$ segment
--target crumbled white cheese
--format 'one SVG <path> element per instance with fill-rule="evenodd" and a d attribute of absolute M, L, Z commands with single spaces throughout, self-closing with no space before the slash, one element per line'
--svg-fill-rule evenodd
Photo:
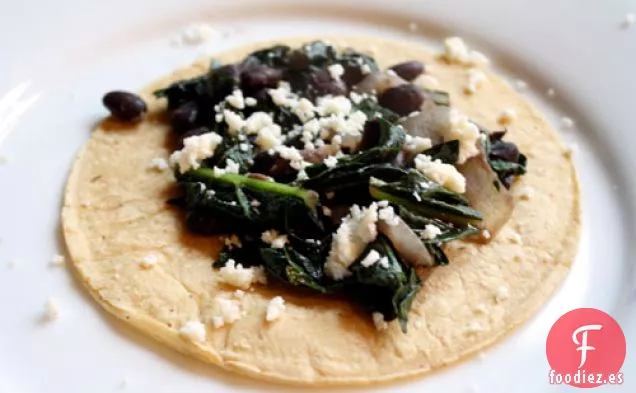
<path fill-rule="evenodd" d="M 305 162 L 303 157 L 300 151 L 294 147 L 291 147 L 283 145 L 280 145 L 275 148 L 275 150 L 280 156 L 282 158 L 290 161 L 290 166 L 296 170 L 300 170 L 311 164 Z"/>
<path fill-rule="evenodd" d="M 231 159 L 226 159 L 226 165 L 225 172 L 229 174 L 238 174 L 240 170 L 240 165 Z"/>
<path fill-rule="evenodd" d="M 225 325 L 234 323 L 241 318 L 241 304 L 239 300 L 231 299 L 221 295 L 217 295 L 214 299 L 213 308 L 212 323 L 215 328 L 219 328 Z"/>
<path fill-rule="evenodd" d="M 327 67 L 329 73 L 334 80 L 340 80 L 341 78 L 344 74 L 344 67 L 340 64 L 334 64 Z"/>
<path fill-rule="evenodd" d="M 473 94 L 479 89 L 488 81 L 488 77 L 484 72 L 476 68 L 472 68 L 467 71 L 467 76 L 468 80 L 464 88 L 465 93 L 469 94 Z"/>
<path fill-rule="evenodd" d="M 398 225 L 400 221 L 399 216 L 396 215 L 394 211 L 393 207 L 389 206 L 382 208 L 378 210 L 378 218 L 383 221 L 388 225 L 390 226 L 394 226 Z"/>
<path fill-rule="evenodd" d="M 509 297 L 509 290 L 507 286 L 502 285 L 496 289 L 494 294 L 495 300 L 495 301 L 499 303 L 505 300 Z"/>
<path fill-rule="evenodd" d="M 573 119 L 572 119 L 568 117 L 562 117 L 561 120 L 562 128 L 568 129 L 573 127 L 575 123 L 574 123 Z"/>
<path fill-rule="evenodd" d="M 369 267 L 373 265 L 381 259 L 380 255 L 377 251 L 372 249 L 369 252 L 360 262 L 360 264 L 364 267 Z"/>
<path fill-rule="evenodd" d="M 169 164 L 167 160 L 163 158 L 158 157 L 152 159 L 149 164 L 149 168 L 158 171 L 164 171 L 168 169 L 169 169 Z"/>
<path fill-rule="evenodd" d="M 517 116 L 517 114 L 516 110 L 511 108 L 507 108 L 502 111 L 499 115 L 497 122 L 501 125 L 507 125 L 512 123 L 516 120 Z"/>
<path fill-rule="evenodd" d="M 484 328 L 482 324 L 478 322 L 475 321 L 471 323 L 465 328 L 465 332 L 469 334 L 472 334 L 480 332 L 484 330 Z"/>
<path fill-rule="evenodd" d="M 232 93 L 225 98 L 225 101 L 229 103 L 232 106 L 237 109 L 244 109 L 245 107 L 245 99 L 244 97 L 241 89 L 235 89 Z"/>
<path fill-rule="evenodd" d="M 255 142 L 261 149 L 266 150 L 274 149 L 282 144 L 281 135 L 281 130 L 280 126 L 275 124 L 268 126 L 264 127 L 258 131 L 258 134 Z"/>
<path fill-rule="evenodd" d="M 280 296 L 275 296 L 277 297 L 272 298 L 269 303 L 266 312 L 266 321 L 270 322 L 279 319 L 282 315 L 286 308 L 284 299 Z"/>
<path fill-rule="evenodd" d="M 43 316 L 43 320 L 48 322 L 52 322 L 58 319 L 60 313 L 59 308 L 59 304 L 57 299 L 51 297 L 46 300 L 45 307 L 44 315 Z"/>
<path fill-rule="evenodd" d="M 222 116 L 224 115 L 219 113 L 215 115 L 215 119 L 216 123 L 220 123 L 223 122 L 224 117 Z"/>
<path fill-rule="evenodd" d="M 528 89 L 528 83 L 521 79 L 516 79 L 515 78 L 514 83 L 518 91 L 523 91 Z"/>
<path fill-rule="evenodd" d="M 338 162 L 338 159 L 334 156 L 330 156 L 326 158 L 325 158 L 323 162 L 328 168 L 332 168 L 336 166 Z"/>
<path fill-rule="evenodd" d="M 257 134 L 262 128 L 273 125 L 274 121 L 271 115 L 267 113 L 259 111 L 253 113 L 246 119 L 245 124 L 245 132 L 249 135 L 253 134 Z"/>
<path fill-rule="evenodd" d="M 332 216 L 332 212 L 330 208 L 326 206 L 323 206 L 322 209 L 323 214 L 328 217 L 330 217 Z"/>
<path fill-rule="evenodd" d="M 65 258 L 63 255 L 57 254 L 58 255 L 54 255 L 50 262 L 50 265 L 54 267 L 60 267 L 65 265 Z"/>
<path fill-rule="evenodd" d="M 457 139 L 460 143 L 460 148 L 458 161 L 459 165 L 463 163 L 468 159 L 479 154 L 480 152 L 477 143 L 479 136 L 479 127 L 470 121 L 468 117 L 454 108 L 448 111 L 449 121 L 449 130 L 445 133 L 444 138 L 446 140 L 452 140 Z"/>
<path fill-rule="evenodd" d="M 385 256 L 381 258 L 378 263 L 381 267 L 386 268 L 388 269 L 389 265 L 389 261 L 388 257 Z"/>
<path fill-rule="evenodd" d="M 377 330 L 380 331 L 386 330 L 388 328 L 388 324 L 385 320 L 383 314 L 379 312 L 373 312 L 372 315 L 372 319 Z"/>
<path fill-rule="evenodd" d="M 259 200 L 255 199 L 251 201 L 250 204 L 253 207 L 257 207 L 261 206 L 261 202 Z"/>
<path fill-rule="evenodd" d="M 204 324 L 197 320 L 192 320 L 185 323 L 179 330 L 179 334 L 183 337 L 191 341 L 196 342 L 204 342 L 206 338 L 206 330 Z"/>
<path fill-rule="evenodd" d="M 288 82 L 280 82 L 276 89 L 269 89 L 268 92 L 274 104 L 280 107 L 287 107 L 291 106 L 291 101 L 297 101 L 298 97 L 291 92 L 291 88 Z"/>
<path fill-rule="evenodd" d="M 254 283 L 258 283 L 262 282 L 261 272 L 259 271 L 261 267 L 244 268 L 240 263 L 236 263 L 234 259 L 229 259 L 223 267 L 219 269 L 218 273 L 222 281 L 233 286 L 244 290 L 249 288 Z"/>
<path fill-rule="evenodd" d="M 243 143 L 239 144 L 239 149 L 244 152 L 247 152 L 249 149 L 249 145 L 246 143 Z"/>
<path fill-rule="evenodd" d="M 274 248 L 283 248 L 288 242 L 288 236 L 285 234 L 279 234 L 277 230 L 272 229 L 266 231 L 261 234 L 261 240 L 266 243 L 270 245 Z"/>
<path fill-rule="evenodd" d="M 413 154 L 417 154 L 432 147 L 432 143 L 431 139 L 419 136 L 412 136 L 407 134 L 405 140 L 404 149 L 408 152 Z"/>
<path fill-rule="evenodd" d="M 326 96 L 318 98 L 318 103 L 317 109 L 318 113 L 322 116 L 326 116 L 334 114 L 341 114 L 346 115 L 350 113 L 352 108 L 352 103 L 347 97 L 343 96 Z"/>
<path fill-rule="evenodd" d="M 367 75 L 371 73 L 371 68 L 368 64 L 364 64 L 360 66 L 360 69 L 363 75 Z"/>
<path fill-rule="evenodd" d="M 420 233 L 420 237 L 424 240 L 431 240 L 435 238 L 441 234 L 442 232 L 440 228 L 435 225 L 431 224 L 427 224 L 424 228 L 424 230 Z"/>
<path fill-rule="evenodd" d="M 223 109 L 223 116 L 225 121 L 228 126 L 228 131 L 233 135 L 237 134 L 245 125 L 245 120 L 237 113 L 227 109 Z"/>
<path fill-rule="evenodd" d="M 303 123 L 307 122 L 315 116 L 315 112 L 316 108 L 311 101 L 305 98 L 300 98 L 297 103 L 292 107 L 293 111 Z"/>
<path fill-rule="evenodd" d="M 546 92 L 547 96 L 550 97 L 554 97 L 556 94 L 555 89 L 551 88 L 549 88 Z"/>
<path fill-rule="evenodd" d="M 486 230 L 482 230 L 481 235 L 483 238 L 487 240 L 491 238 L 491 234 L 489 230 L 485 229 Z"/>
<path fill-rule="evenodd" d="M 296 180 L 301 181 L 309 179 L 309 177 L 305 170 L 303 169 L 304 170 L 300 170 L 297 175 Z"/>
<path fill-rule="evenodd" d="M 348 268 L 361 254 L 368 243 L 374 240 L 377 236 L 378 205 L 373 203 L 367 207 L 361 208 L 356 205 L 352 206 L 349 214 L 342 221 L 333 238 L 330 252 L 324 267 L 326 274 L 335 280 L 339 280 L 351 274 Z"/>
<path fill-rule="evenodd" d="M 519 188 L 517 192 L 515 193 L 518 198 L 522 200 L 529 200 L 534 194 L 534 189 L 530 187 L 521 187 L 523 188 Z"/>
<path fill-rule="evenodd" d="M 209 24 L 203 23 L 192 23 L 182 29 L 180 39 L 181 37 L 181 43 L 188 45 L 198 45 L 203 43 L 207 41 L 213 37 L 213 36 L 218 35 L 218 31 L 212 28 Z"/>
<path fill-rule="evenodd" d="M 245 105 L 249 107 L 255 106 L 257 105 L 257 101 L 255 98 L 251 97 L 246 97 L 244 100 Z"/>
<path fill-rule="evenodd" d="M 140 267 L 144 269 L 149 269 L 155 266 L 158 262 L 158 257 L 154 254 L 148 254 L 141 258 L 138 262 Z"/>
<path fill-rule="evenodd" d="M 222 141 L 222 137 L 214 132 L 188 137 L 183 140 L 184 147 L 180 150 L 176 151 L 171 155 L 169 160 L 172 166 L 176 166 L 181 173 L 185 173 L 191 169 L 198 169 L 203 160 L 212 156 L 216 148 Z"/>
<path fill-rule="evenodd" d="M 626 13 L 623 20 L 622 25 L 623 28 L 626 29 L 630 28 L 636 21 L 636 16 L 635 14 L 630 12 L 631 13 Z"/>
<path fill-rule="evenodd" d="M 510 237 L 510 241 L 514 244 L 522 244 L 523 242 L 522 238 L 520 234 L 516 232 L 513 232 Z"/>
<path fill-rule="evenodd" d="M 465 192 L 466 185 L 466 181 L 464 177 L 453 165 L 444 163 L 438 159 L 434 160 L 429 156 L 422 154 L 420 154 L 415 157 L 415 165 L 417 170 L 433 181 L 452 191 L 454 191 L 461 194 Z"/>
<path fill-rule="evenodd" d="M 439 87 L 439 83 L 438 79 L 433 76 L 427 74 L 423 74 L 419 76 L 412 82 L 416 85 L 422 88 L 427 89 L 434 89 L 438 87 Z"/>
<path fill-rule="evenodd" d="M 449 37 L 444 40 L 444 53 L 443 55 L 446 60 L 452 63 L 474 66 L 481 65 L 486 65 L 489 63 L 489 59 L 482 53 L 474 50 L 470 50 L 462 38 L 458 37 Z"/>

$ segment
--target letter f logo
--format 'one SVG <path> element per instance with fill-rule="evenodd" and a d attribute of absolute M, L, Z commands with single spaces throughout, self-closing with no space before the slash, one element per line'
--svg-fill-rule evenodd
<path fill-rule="evenodd" d="M 581 361 L 579 367 L 579 369 L 585 364 L 586 360 L 587 351 L 595 350 L 595 348 L 587 345 L 588 341 L 588 331 L 593 330 L 601 330 L 602 325 L 599 324 L 595 325 L 588 325 L 582 326 L 575 330 L 572 336 L 572 339 L 575 344 L 580 345 L 576 350 L 581 352 Z M 582 338 L 580 343 L 578 340 L 577 335 L 582 332 Z"/>

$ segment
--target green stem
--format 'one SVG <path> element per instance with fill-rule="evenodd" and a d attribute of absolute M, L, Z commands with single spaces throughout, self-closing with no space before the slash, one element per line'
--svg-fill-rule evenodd
<path fill-rule="evenodd" d="M 236 186 L 243 186 L 257 190 L 295 197 L 302 199 L 309 208 L 315 209 L 318 202 L 318 194 L 314 191 L 266 180 L 262 180 L 238 174 L 224 174 L 220 176 L 216 176 L 213 169 L 207 168 L 201 168 L 187 172 L 185 176 L 189 181 L 212 182 L 223 182 L 232 184 Z"/>

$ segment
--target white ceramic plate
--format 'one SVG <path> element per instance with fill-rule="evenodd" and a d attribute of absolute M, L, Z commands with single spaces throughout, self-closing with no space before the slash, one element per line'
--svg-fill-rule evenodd
<path fill-rule="evenodd" d="M 578 258 L 564 285 L 537 316 L 488 352 L 484 358 L 471 360 L 416 381 L 380 388 L 405 392 L 524 392 L 561 391 L 568 388 L 548 385 L 545 339 L 553 322 L 566 311 L 580 307 L 597 307 L 617 317 L 627 337 L 628 357 L 624 366 L 625 384 L 611 389 L 634 391 L 636 384 L 636 325 L 635 235 L 636 164 L 633 102 L 636 95 L 636 29 L 622 30 L 619 25 L 627 12 L 636 10 L 636 1 L 566 1 L 452 0 L 416 3 L 401 1 L 307 1 L 292 3 L 155 0 L 151 1 L 23 0 L 3 4 L 0 20 L 0 156 L 9 157 L 11 162 L 0 166 L 0 393 L 63 393 L 109 392 L 121 389 L 132 392 L 222 392 L 239 388 L 250 391 L 290 391 L 294 390 L 235 377 L 167 350 L 114 321 L 85 296 L 66 269 L 47 266 L 53 255 L 64 250 L 58 226 L 63 184 L 75 153 L 90 135 L 91 128 L 105 113 L 99 102 L 103 93 L 114 88 L 136 89 L 157 77 L 200 56 L 247 42 L 282 36 L 324 32 L 362 33 L 372 36 L 395 36 L 434 43 L 451 34 L 459 34 L 491 56 L 500 72 L 529 82 L 528 96 L 542 107 L 558 127 L 561 115 L 575 119 L 577 127 L 564 133 L 565 139 L 576 144 L 575 159 L 582 184 L 584 226 Z M 207 21 L 224 34 L 199 47 L 174 47 L 169 43 L 192 21 Z M 53 325 L 39 321 L 48 296 L 58 298 L 61 316 Z M 548 98 L 545 93 L 550 86 L 556 90 L 556 97 Z M 410 21 L 418 24 L 417 33 L 408 32 Z"/>

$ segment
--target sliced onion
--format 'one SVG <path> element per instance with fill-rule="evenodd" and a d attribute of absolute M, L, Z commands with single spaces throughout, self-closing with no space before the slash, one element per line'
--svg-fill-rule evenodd
<path fill-rule="evenodd" d="M 390 73 L 377 71 L 369 74 L 358 84 L 355 87 L 355 91 L 359 93 L 374 94 L 379 95 L 389 88 L 409 83 L 394 73 Z"/>
<path fill-rule="evenodd" d="M 466 190 L 465 197 L 468 199 L 470 206 L 482 213 L 483 217 L 480 228 L 488 231 L 488 234 L 483 234 L 478 240 L 485 243 L 489 242 L 494 237 L 510 218 L 514 207 L 513 198 L 511 194 L 499 181 L 497 176 L 488 163 L 482 150 L 482 153 L 469 159 L 463 164 L 457 166 L 458 169 L 466 179 Z M 498 189 L 494 184 L 499 184 Z"/>
<path fill-rule="evenodd" d="M 399 255 L 408 263 L 414 266 L 433 266 L 435 262 L 431 254 L 430 254 L 421 240 L 417 235 L 399 216 L 397 225 L 389 225 L 381 219 L 378 224 L 378 230 L 389 238 Z"/>
<path fill-rule="evenodd" d="M 439 106 L 429 101 L 425 101 L 421 109 L 420 113 L 415 116 L 406 118 L 400 123 L 410 135 L 430 138 L 434 145 L 444 142 L 444 136 L 449 126 L 449 107 Z"/>

